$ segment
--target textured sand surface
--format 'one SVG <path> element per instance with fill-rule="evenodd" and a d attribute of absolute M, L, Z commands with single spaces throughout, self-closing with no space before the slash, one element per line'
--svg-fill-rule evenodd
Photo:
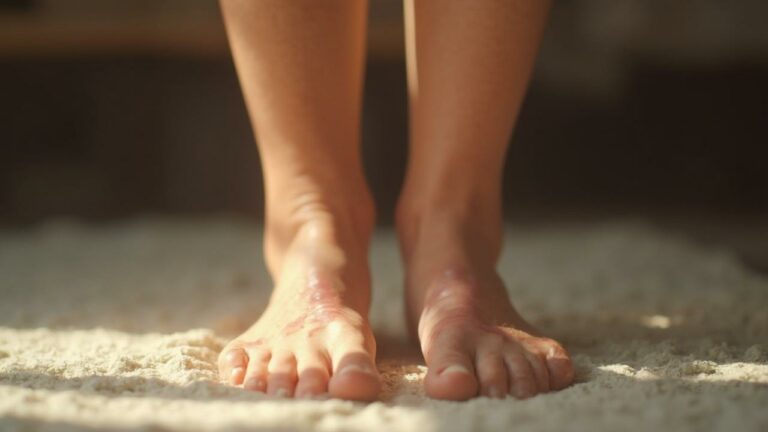
<path fill-rule="evenodd" d="M 578 369 L 578 383 L 565 391 L 524 401 L 477 399 L 463 404 L 425 400 L 420 383 L 425 371 L 416 350 L 405 342 L 401 302 L 401 270 L 392 233 L 379 232 L 372 255 L 376 290 L 372 316 L 381 347 L 380 364 L 386 383 L 380 402 L 365 405 L 341 401 L 298 401 L 274 399 L 218 384 L 215 360 L 227 337 L 258 315 L 271 287 L 260 260 L 260 231 L 257 226 L 230 220 L 190 221 L 146 220 L 100 227 L 55 222 L 26 232 L 0 232 L 0 430 L 355 430 L 364 431 L 503 430 L 556 431 L 567 430 L 768 430 L 768 278 L 744 268 L 729 251 L 703 248 L 675 235 L 638 223 L 540 228 L 512 227 L 500 268 L 519 309 L 536 324 L 565 343 L 573 353 Z"/>

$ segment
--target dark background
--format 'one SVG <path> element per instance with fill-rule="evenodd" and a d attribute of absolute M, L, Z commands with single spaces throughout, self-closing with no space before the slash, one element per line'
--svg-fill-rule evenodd
<path fill-rule="evenodd" d="M 215 1 L 74 0 L 64 1 L 0 1 L 0 226 L 24 226 L 62 215 L 95 222 L 148 214 L 197 216 L 215 213 L 236 213 L 260 219 L 262 204 L 259 161 Z M 588 0 L 556 2 L 536 70 L 510 149 L 505 180 L 507 215 L 575 218 L 585 214 L 649 216 L 659 214 L 682 215 L 684 221 L 736 216 L 768 221 L 768 48 L 767 3 L 759 1 L 631 1 Z M 364 112 L 363 142 L 367 173 L 378 204 L 381 223 L 389 223 L 403 174 L 407 132 L 401 5 L 395 1 L 372 1 Z"/>

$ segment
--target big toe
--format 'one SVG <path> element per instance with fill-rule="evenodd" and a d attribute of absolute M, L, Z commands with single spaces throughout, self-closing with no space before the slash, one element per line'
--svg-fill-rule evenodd
<path fill-rule="evenodd" d="M 375 365 L 370 355 L 363 351 L 358 351 L 354 352 L 348 352 L 333 360 L 334 372 L 328 384 L 328 392 L 332 397 L 350 400 L 363 401 L 372 401 L 377 398 L 381 389 L 381 380 Z"/>
<path fill-rule="evenodd" d="M 460 351 L 446 350 L 432 354 L 428 362 L 428 371 L 424 384 L 427 395 L 436 399 L 463 401 L 477 396 L 479 387 L 471 360 L 467 354 Z"/>

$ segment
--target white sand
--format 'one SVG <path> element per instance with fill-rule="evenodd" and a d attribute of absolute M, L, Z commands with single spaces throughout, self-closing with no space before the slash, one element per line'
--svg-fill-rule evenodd
<path fill-rule="evenodd" d="M 214 361 L 227 336 L 257 316 L 269 291 L 269 282 L 260 261 L 260 232 L 256 226 L 225 220 L 178 222 L 154 220 L 92 228 L 59 222 L 26 232 L 0 233 L 0 430 L 326 430 L 393 431 L 474 430 L 723 430 L 768 430 L 768 278 L 745 269 L 729 251 L 707 249 L 640 224 L 624 223 L 610 225 L 512 230 L 501 268 L 521 312 L 572 349 L 578 368 L 578 383 L 567 390 L 523 401 L 478 399 L 465 403 L 436 402 L 423 398 L 420 381 L 424 372 L 417 352 L 404 344 L 399 260 L 391 233 L 380 233 L 374 249 L 375 296 L 373 318 L 382 350 L 380 361 L 386 384 L 381 402 L 365 405 L 339 401 L 298 401 L 273 399 L 218 384 Z"/>

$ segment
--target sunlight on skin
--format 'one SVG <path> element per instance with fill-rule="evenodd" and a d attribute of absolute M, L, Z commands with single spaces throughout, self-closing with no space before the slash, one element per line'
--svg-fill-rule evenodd
<path fill-rule="evenodd" d="M 370 301 L 370 273 L 366 259 L 374 221 L 374 208 L 360 161 L 360 113 L 367 3 L 350 0 L 303 2 L 276 0 L 249 1 L 223 0 L 221 5 L 233 56 L 257 142 L 264 172 L 265 198 L 265 260 L 275 285 L 267 309 L 249 329 L 229 343 L 223 350 L 219 362 L 221 376 L 233 385 L 281 396 L 313 397 L 327 394 L 342 399 L 375 400 L 380 389 L 380 379 L 375 368 L 375 342 L 367 317 Z"/>
<path fill-rule="evenodd" d="M 503 161 L 529 79 L 549 7 L 549 1 L 482 1 L 445 0 L 440 2 L 409 0 L 405 2 L 406 51 L 410 122 L 408 166 L 396 216 L 400 245 L 406 272 L 407 315 L 412 334 L 417 335 L 429 370 L 425 379 L 425 393 L 437 399 L 464 400 L 482 395 L 502 398 L 508 394 L 523 398 L 566 387 L 574 377 L 571 361 L 563 347 L 551 339 L 539 337 L 514 309 L 496 269 L 503 238 L 501 192 Z"/>
<path fill-rule="evenodd" d="M 366 11 L 365 3 L 348 0 L 300 3 L 278 0 L 251 2 L 225 0 L 222 7 L 235 62 L 264 167 L 266 206 L 265 260 L 275 282 L 273 300 L 254 325 L 224 348 L 219 364 L 222 376 L 234 385 L 279 395 L 330 393 L 334 397 L 373 400 L 380 385 L 374 368 L 375 342 L 366 317 L 370 303 L 370 274 L 367 257 L 375 210 L 360 162 L 360 115 Z M 550 3 L 542 0 L 490 1 L 445 0 L 438 2 L 406 1 L 406 31 L 411 132 L 408 169 L 396 217 L 406 272 L 409 323 L 417 324 L 427 368 L 425 393 L 437 399 L 464 400 L 483 395 L 524 398 L 569 386 L 574 374 L 570 358 L 560 343 L 537 334 L 515 311 L 496 269 L 503 235 L 500 193 L 504 156 L 528 83 Z M 300 275 L 320 272 L 325 282 L 318 284 Z M 347 380 L 344 372 L 353 369 L 367 373 Z M 301 380 L 302 367 L 313 380 Z"/>

